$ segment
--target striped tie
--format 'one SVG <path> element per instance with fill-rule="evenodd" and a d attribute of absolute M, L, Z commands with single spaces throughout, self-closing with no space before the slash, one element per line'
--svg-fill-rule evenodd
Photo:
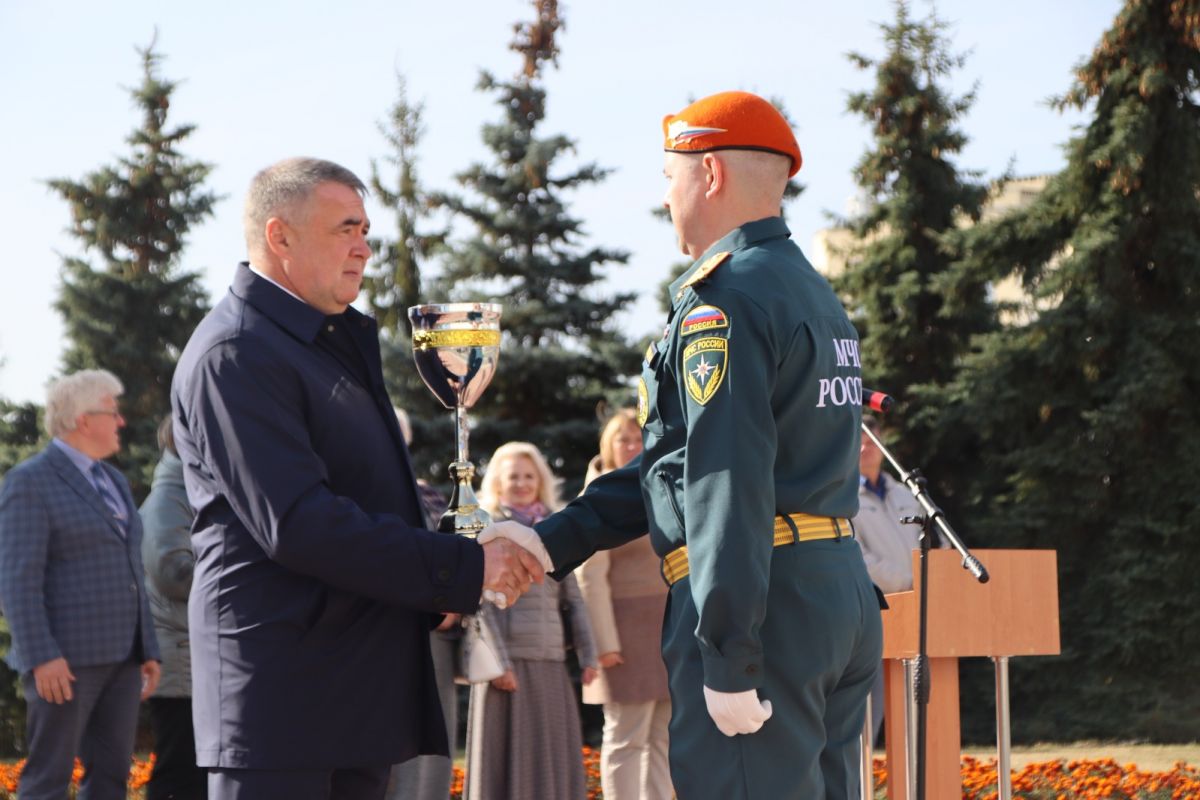
<path fill-rule="evenodd" d="M 127 520 L 123 503 L 111 493 L 109 481 L 100 462 L 95 462 L 92 467 L 93 484 L 100 496 L 112 513 L 113 517 L 118 521 L 122 533 L 124 533 Z"/>

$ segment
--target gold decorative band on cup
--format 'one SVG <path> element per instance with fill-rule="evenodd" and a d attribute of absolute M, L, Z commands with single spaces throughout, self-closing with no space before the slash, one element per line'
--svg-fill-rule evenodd
<path fill-rule="evenodd" d="M 501 333 L 497 330 L 468 330 L 459 330 L 414 331 L 413 336 L 413 349 L 424 350 L 434 348 L 461 347 L 498 347 L 501 342 Z"/>

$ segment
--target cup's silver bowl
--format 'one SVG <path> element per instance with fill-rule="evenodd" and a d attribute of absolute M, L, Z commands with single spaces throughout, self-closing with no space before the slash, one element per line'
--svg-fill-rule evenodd
<path fill-rule="evenodd" d="M 492 380 L 499 356 L 501 335 L 499 325 L 501 305 L 489 303 L 422 304 L 409 309 L 409 317 L 412 323 L 413 352 L 417 368 L 425 384 L 447 408 L 471 408 Z"/>

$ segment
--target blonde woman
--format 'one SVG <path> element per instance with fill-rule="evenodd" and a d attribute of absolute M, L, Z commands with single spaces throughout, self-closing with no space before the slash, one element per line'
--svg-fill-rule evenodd
<path fill-rule="evenodd" d="M 597 552 L 576 571 L 599 651 L 600 677 L 582 691 L 584 703 L 603 705 L 605 719 L 601 757 L 602 790 L 606 800 L 667 800 L 673 796 L 668 760 L 668 727 L 671 711 L 666 671 L 660 651 L 667 588 L 660 574 L 659 561 L 645 536 L 615 549 Z M 611 417 L 600 436 L 600 451 L 588 467 L 587 484 L 600 475 L 626 466 L 642 451 L 642 434 L 633 410 L 625 409 Z"/>
<path fill-rule="evenodd" d="M 472 685 L 472 723 L 482 734 L 473 737 L 468 780 L 470 796 L 488 798 L 547 798 L 581 800 L 586 797 L 581 729 L 574 689 L 566 667 L 566 643 L 562 614 L 570 613 L 570 624 L 585 686 L 596 677 L 596 653 L 584 604 L 573 574 L 558 582 L 548 577 L 542 585 L 535 584 L 513 605 L 503 611 L 485 603 L 481 612 L 497 646 L 505 673 L 489 683 Z M 532 443 L 514 442 L 501 446 L 490 459 L 479 493 L 480 504 L 497 520 L 512 519 L 530 526 L 560 508 L 556 481 L 540 451 Z"/>

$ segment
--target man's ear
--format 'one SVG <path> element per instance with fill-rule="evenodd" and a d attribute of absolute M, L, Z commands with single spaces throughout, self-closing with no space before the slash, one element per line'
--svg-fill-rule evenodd
<path fill-rule="evenodd" d="M 726 177 L 726 163 L 716 151 L 703 154 L 702 163 L 706 185 L 705 197 L 710 200 L 723 190 Z"/>
<path fill-rule="evenodd" d="M 265 241 L 270 252 L 277 257 L 281 258 L 288 254 L 292 243 L 293 232 L 284 220 L 278 217 L 271 217 L 265 225 Z"/>

